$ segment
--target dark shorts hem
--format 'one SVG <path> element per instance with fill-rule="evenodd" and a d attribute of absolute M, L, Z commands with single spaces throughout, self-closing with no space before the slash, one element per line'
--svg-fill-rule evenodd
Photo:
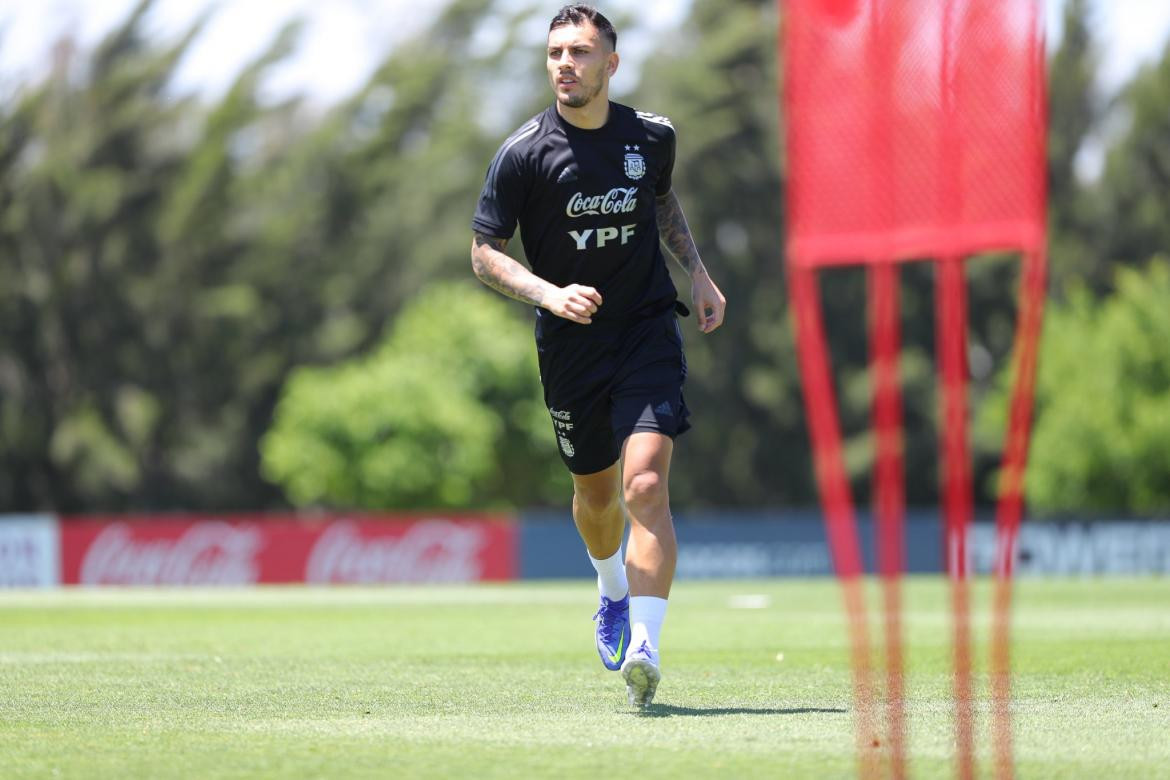
<path fill-rule="evenodd" d="M 689 421 L 671 429 L 664 429 L 663 427 L 642 423 L 637 424 L 631 427 L 620 429 L 616 432 L 616 438 L 620 441 L 624 442 L 628 437 L 634 433 L 644 432 L 659 433 L 673 440 L 691 429 Z"/>
<path fill-rule="evenodd" d="M 619 462 L 620 458 L 616 458 L 609 462 L 597 467 L 587 463 L 570 463 L 568 459 L 562 456 L 562 460 L 571 474 L 575 476 L 588 476 L 605 470 Z"/>

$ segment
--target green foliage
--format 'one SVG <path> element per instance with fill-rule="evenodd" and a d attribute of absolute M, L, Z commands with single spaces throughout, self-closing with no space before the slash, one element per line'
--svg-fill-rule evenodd
<path fill-rule="evenodd" d="M 1104 259 L 1112 263 L 1143 264 L 1156 254 L 1170 247 L 1170 203 L 1166 196 L 1170 181 L 1170 41 L 1168 41 L 1159 60 L 1144 67 L 1124 89 L 1119 99 L 1120 118 L 1125 129 L 1109 151 L 1100 188 L 1103 213 Z"/>
<path fill-rule="evenodd" d="M 1115 293 L 1097 302 L 1084 287 L 1075 290 L 1066 303 L 1050 307 L 1045 323 L 1036 397 L 1038 411 L 1026 480 L 1026 495 L 1031 506 L 1043 512 L 1132 512 L 1142 514 L 1170 510 L 1170 330 L 1170 264 L 1164 259 L 1152 263 L 1145 272 L 1125 268 L 1118 273 Z M 981 424 L 1003 430 L 1008 383 L 1005 375 L 994 403 L 989 405 Z"/>
<path fill-rule="evenodd" d="M 262 443 L 264 473 L 282 486 L 296 505 L 327 505 L 373 509 L 522 506 L 541 500 L 564 501 L 572 488 L 556 454 L 540 390 L 530 326 L 520 318 L 514 306 L 472 282 L 434 285 L 400 312 L 383 344 L 370 356 L 329 368 L 301 369 L 292 376 L 279 403 L 274 424 Z"/>
<path fill-rule="evenodd" d="M 159 93 L 196 30 L 172 47 L 149 47 L 139 28 L 150 4 L 144 1 L 92 56 L 86 80 L 72 81 L 65 67 L 38 88 L 25 93 L 13 111 L 0 119 L 7 137 L 1 179 L 5 193 L 0 214 L 0 310 L 5 338 L 0 344 L 0 416 L 2 431 L 0 500 L 8 507 L 79 507 L 91 503 L 119 506 L 122 497 L 139 491 L 145 504 L 171 493 L 173 469 L 188 467 L 196 480 L 228 476 L 213 468 L 191 467 L 197 433 L 217 410 L 184 403 L 177 386 L 196 381 L 200 329 L 189 302 L 205 281 L 196 262 L 165 262 L 158 226 L 165 220 L 171 195 L 190 170 L 185 154 L 160 140 L 177 133 L 186 121 L 199 125 L 202 119 L 159 99 Z"/>
<path fill-rule="evenodd" d="M 260 474 L 257 442 L 269 424 L 279 389 L 295 366 L 341 360 L 366 349 L 403 302 L 437 278 L 467 275 L 468 218 L 495 140 L 467 117 L 465 109 L 477 79 L 491 76 L 491 58 L 469 57 L 455 70 L 422 41 L 442 38 L 445 51 L 467 51 L 466 38 L 491 15 L 488 0 L 454 2 L 420 41 L 394 52 L 356 98 L 323 115 L 294 101 L 272 105 L 257 96 L 264 78 L 296 45 L 299 27 L 287 26 L 217 102 L 207 104 L 176 95 L 168 88 L 178 62 L 201 30 L 201 22 L 172 44 L 150 39 L 142 28 L 152 3 L 144 0 L 79 67 L 65 67 L 0 108 L 0 508 L 9 509 L 247 508 L 278 504 L 284 499 Z"/>
<path fill-rule="evenodd" d="M 1107 285 L 1109 274 L 1108 266 L 1101 254 L 1100 206 L 1094 190 L 1077 175 L 1077 162 L 1101 124 L 1104 108 L 1096 83 L 1096 75 L 1101 58 L 1098 43 L 1093 36 L 1095 14 L 1089 0 L 1067 0 L 1063 8 L 1061 42 L 1049 59 L 1049 110 L 1048 165 L 1051 277 L 1057 290 L 1061 290 L 1069 279 L 1091 279 L 1095 287 Z"/>

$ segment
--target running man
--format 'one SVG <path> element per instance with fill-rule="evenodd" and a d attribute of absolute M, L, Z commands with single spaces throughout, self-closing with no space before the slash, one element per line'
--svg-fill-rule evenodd
<path fill-rule="evenodd" d="M 678 300 L 661 248 L 662 244 L 690 276 L 699 330 L 707 334 L 722 325 L 726 300 L 705 269 L 671 185 L 676 133 L 668 119 L 609 101 L 609 81 L 619 66 L 613 25 L 593 7 L 578 4 L 564 6 L 551 21 L 547 42 L 547 70 L 556 103 L 521 126 L 504 142 L 490 164 L 473 222 L 472 267 L 480 280 L 503 294 L 536 306 L 536 341 L 544 395 L 562 458 L 574 479 L 573 518 L 598 576 L 601 604 L 595 617 L 597 649 L 605 668 L 623 673 L 631 706 L 648 707 L 660 682 L 659 640 L 678 552 L 668 498 L 668 478 L 674 438 L 691 427 L 682 389 L 687 369 L 676 315 L 689 313 Z M 518 222 L 531 271 L 504 252 Z M 628 514 L 630 525 L 627 555 L 620 550 Z"/>

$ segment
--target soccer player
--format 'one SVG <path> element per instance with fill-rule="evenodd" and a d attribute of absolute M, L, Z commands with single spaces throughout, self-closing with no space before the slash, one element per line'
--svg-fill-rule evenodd
<path fill-rule="evenodd" d="M 535 332 L 544 396 L 561 455 L 573 478 L 572 516 L 598 576 L 601 603 L 596 616 L 596 646 L 605 667 L 623 673 L 631 706 L 648 707 L 660 682 L 659 637 L 676 564 L 677 550 L 668 497 L 668 477 L 674 438 L 691 427 L 682 389 L 687 369 L 676 315 L 687 315 L 665 265 L 662 243 L 690 276 L 699 331 L 710 334 L 724 321 L 725 298 L 704 267 L 671 184 L 676 134 L 668 119 L 609 101 L 609 81 L 619 66 L 615 30 L 607 18 L 589 5 L 564 6 L 551 21 L 547 42 L 547 71 L 556 102 L 510 135 L 491 161 L 473 221 L 472 266 L 478 278 L 499 292 L 537 307 Z M 531 271 L 504 252 L 518 222 Z M 621 548 L 627 513 L 631 527 L 624 559 Z"/>

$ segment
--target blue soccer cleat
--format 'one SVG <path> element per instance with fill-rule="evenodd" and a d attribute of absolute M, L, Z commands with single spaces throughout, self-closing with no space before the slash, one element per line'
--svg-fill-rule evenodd
<path fill-rule="evenodd" d="M 593 619 L 597 622 L 596 633 L 596 646 L 601 659 L 606 668 L 614 672 L 620 669 L 625 658 L 630 636 L 629 613 L 629 595 L 619 600 L 611 600 L 602 596 L 599 608 Z"/>
<path fill-rule="evenodd" d="M 638 648 L 630 652 L 621 667 L 622 674 L 627 684 L 627 693 L 630 706 L 642 709 L 649 707 L 653 700 L 661 675 L 659 667 L 647 642 L 643 641 Z"/>

